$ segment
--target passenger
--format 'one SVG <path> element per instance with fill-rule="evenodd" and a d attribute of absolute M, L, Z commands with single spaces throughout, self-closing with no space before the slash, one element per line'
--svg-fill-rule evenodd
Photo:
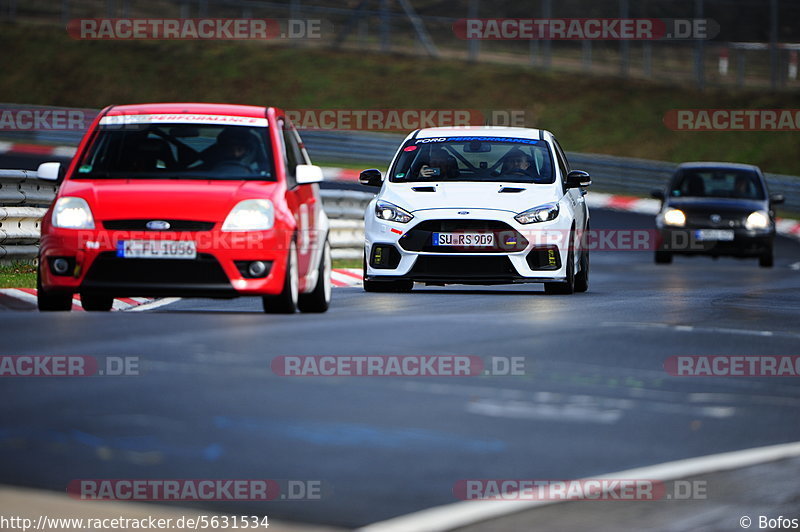
<path fill-rule="evenodd" d="M 444 149 L 439 147 L 432 147 L 430 154 L 430 159 L 428 164 L 423 164 L 419 172 L 420 176 L 426 178 L 433 178 L 437 177 L 445 179 L 457 178 L 459 174 L 458 166 L 455 158 Z"/>

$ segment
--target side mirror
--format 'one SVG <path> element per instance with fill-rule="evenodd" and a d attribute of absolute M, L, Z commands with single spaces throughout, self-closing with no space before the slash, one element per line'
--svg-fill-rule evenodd
<path fill-rule="evenodd" d="M 781 204 L 785 202 L 785 196 L 782 194 L 774 194 L 770 195 L 770 202 L 773 204 Z"/>
<path fill-rule="evenodd" d="M 587 187 L 591 185 L 591 180 L 590 176 L 587 172 L 579 170 L 572 170 L 567 176 L 566 184 L 567 188 L 572 188 Z"/>
<path fill-rule="evenodd" d="M 323 173 L 321 168 L 315 165 L 299 164 L 296 167 L 296 182 L 301 185 L 304 184 L 311 184 L 323 181 Z"/>
<path fill-rule="evenodd" d="M 663 201 L 665 200 L 665 195 L 663 190 L 659 189 L 655 189 L 650 192 L 652 198 L 654 198 Z"/>
<path fill-rule="evenodd" d="M 382 176 L 380 171 L 376 169 L 368 169 L 361 172 L 359 176 L 359 180 L 362 185 L 374 187 L 380 187 L 382 184 Z"/>
<path fill-rule="evenodd" d="M 37 177 L 40 179 L 50 181 L 58 181 L 61 176 L 61 163 L 57 162 L 46 162 L 40 164 L 37 170 Z"/>

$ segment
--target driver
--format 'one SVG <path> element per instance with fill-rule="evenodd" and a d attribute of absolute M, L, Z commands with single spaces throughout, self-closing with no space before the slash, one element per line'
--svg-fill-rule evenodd
<path fill-rule="evenodd" d="M 501 174 L 517 173 L 529 175 L 532 173 L 532 160 L 530 156 L 524 153 L 521 149 L 514 147 L 504 156 L 503 164 L 501 170 Z"/>
<path fill-rule="evenodd" d="M 235 127 L 228 127 L 217 135 L 218 159 L 215 166 L 244 167 L 251 170 L 251 166 L 255 153 L 255 140 L 248 130 L 245 128 L 233 126 Z"/>
<path fill-rule="evenodd" d="M 740 174 L 736 176 L 734 186 L 734 197 L 739 198 L 747 198 L 751 197 L 750 191 L 750 187 L 751 179 L 746 175 Z"/>

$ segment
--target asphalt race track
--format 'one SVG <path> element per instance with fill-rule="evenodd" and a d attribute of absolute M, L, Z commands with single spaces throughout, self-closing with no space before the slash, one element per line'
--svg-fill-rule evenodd
<path fill-rule="evenodd" d="M 321 500 L 213 503 L 205 507 L 240 514 L 261 513 L 277 519 L 355 526 L 454 501 L 452 487 L 458 479 L 503 478 L 565 479 L 588 476 L 706 454 L 800 440 L 800 385 L 792 378 L 671 377 L 662 367 L 671 355 L 797 355 L 800 338 L 797 322 L 800 303 L 799 243 L 780 238 L 773 270 L 759 268 L 756 260 L 677 258 L 671 266 L 654 265 L 651 252 L 611 251 L 593 253 L 589 293 L 547 297 L 539 286 L 417 288 L 410 294 L 367 294 L 357 287 L 335 289 L 333 306 L 326 315 L 265 316 L 257 300 L 183 300 L 151 311 L 104 313 L 47 313 L 6 310 L 0 314 L 0 355 L 49 354 L 139 357 L 140 376 L 61 378 L 4 378 L 0 408 L 0 483 L 41 487 L 63 492 L 70 480 L 96 478 L 257 478 L 322 480 Z M 465 354 L 524 358 L 526 375 L 434 378 L 324 377 L 281 377 L 271 371 L 270 360 L 279 355 L 378 355 Z M 650 216 L 593 210 L 593 229 L 652 228 Z"/>

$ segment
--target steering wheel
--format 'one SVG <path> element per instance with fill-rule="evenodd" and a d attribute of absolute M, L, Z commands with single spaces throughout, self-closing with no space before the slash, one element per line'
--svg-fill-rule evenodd
<path fill-rule="evenodd" d="M 518 174 L 523 176 L 530 177 L 530 175 L 526 169 L 519 168 L 515 168 L 502 173 L 511 175 L 512 174 Z"/>
<path fill-rule="evenodd" d="M 253 173 L 252 169 L 247 165 L 239 161 L 232 161 L 223 161 L 215 165 L 214 170 L 224 171 L 225 170 L 231 171 L 236 170 L 245 170 L 249 174 Z"/>

